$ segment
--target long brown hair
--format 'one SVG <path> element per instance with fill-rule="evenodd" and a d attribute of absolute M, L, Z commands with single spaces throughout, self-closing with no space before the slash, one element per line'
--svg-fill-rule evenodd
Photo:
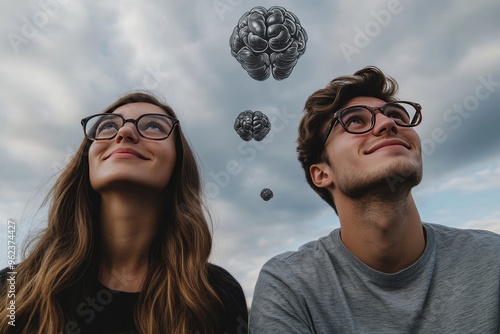
<path fill-rule="evenodd" d="M 84 139 L 71 160 L 59 176 L 47 198 L 49 202 L 48 225 L 35 241 L 27 257 L 16 267 L 16 328 L 8 325 L 5 289 L 1 292 L 2 299 L 0 333 L 16 332 L 23 333 L 60 333 L 68 323 L 74 320 L 76 307 L 85 297 L 89 290 L 89 278 L 96 278 L 99 258 L 99 223 L 100 195 L 92 189 L 89 181 L 88 152 L 91 143 L 88 139 Z M 177 156 L 174 171 L 165 192 L 164 218 L 157 236 L 151 245 L 147 277 L 139 297 L 135 312 L 135 323 L 139 333 L 216 333 L 218 329 L 218 312 L 222 306 L 220 300 L 209 283 L 207 273 L 212 244 L 211 232 L 202 198 L 201 179 L 197 161 L 179 125 L 174 131 Z M 112 112 L 119 107 L 129 103 L 142 102 L 153 104 L 163 109 L 169 116 L 176 117 L 172 108 L 150 93 L 135 92 L 120 98 L 103 112 Z"/>
<path fill-rule="evenodd" d="M 362 96 L 375 97 L 387 102 L 395 101 L 395 95 L 398 90 L 398 83 L 391 77 L 386 75 L 378 68 L 374 66 L 368 66 L 356 72 L 351 76 L 341 76 L 330 81 L 326 87 L 318 90 L 309 96 L 305 104 L 303 117 L 299 125 L 298 133 L 297 146 L 298 158 L 304 171 L 307 181 L 313 190 L 336 211 L 336 208 L 332 194 L 328 189 L 317 187 L 312 181 L 309 168 L 314 164 L 324 162 L 331 163 L 328 159 L 324 149 L 322 138 L 323 132 L 328 124 L 332 119 L 334 112 L 340 109 L 350 100 L 358 96 Z"/>

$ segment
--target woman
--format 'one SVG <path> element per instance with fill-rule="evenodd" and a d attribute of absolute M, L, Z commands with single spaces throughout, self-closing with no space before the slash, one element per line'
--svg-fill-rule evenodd
<path fill-rule="evenodd" d="M 204 215 L 201 182 L 197 163 L 172 109 L 150 94 L 132 93 L 121 98 L 100 114 L 84 118 L 82 123 L 86 137 L 56 182 L 51 192 L 48 226 L 38 239 L 29 256 L 16 267 L 16 327 L 9 326 L 6 303 L 1 309 L 0 333 L 16 332 L 23 333 L 235 333 L 246 332 L 247 309 L 243 291 L 237 281 L 225 270 L 208 262 L 212 243 L 210 230 Z M 2 303 L 6 302 L 5 289 L 2 289 Z"/>

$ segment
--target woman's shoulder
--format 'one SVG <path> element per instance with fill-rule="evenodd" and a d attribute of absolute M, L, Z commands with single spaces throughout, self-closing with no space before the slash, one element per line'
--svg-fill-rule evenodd
<path fill-rule="evenodd" d="M 6 282 L 10 275 L 12 275 L 13 270 L 15 270 L 15 267 L 18 265 L 15 265 L 12 267 L 9 266 L 1 270 L 0 271 L 0 287 L 2 287 L 3 288 L 5 286 Z"/>
<path fill-rule="evenodd" d="M 213 264 L 209 264 L 208 269 L 208 278 L 210 283 L 221 300 L 224 310 L 221 320 L 223 332 L 227 332 L 231 333 L 244 331 L 245 333 L 248 325 L 248 310 L 245 295 L 239 282 L 225 269 L 219 266 Z"/>
<path fill-rule="evenodd" d="M 241 286 L 237 280 L 225 269 L 217 265 L 209 263 L 208 268 L 208 278 L 211 285 L 217 290 L 221 289 L 225 290 L 229 289 L 230 290 L 242 290 Z"/>
<path fill-rule="evenodd" d="M 17 264 L 16 264 L 12 266 L 8 266 L 0 270 L 0 278 L 2 278 L 2 279 L 8 276 L 8 274 L 16 270 Z"/>
<path fill-rule="evenodd" d="M 239 282 L 225 269 L 217 265 L 213 264 L 209 264 L 208 269 L 208 279 L 211 285 L 215 290 L 224 303 L 228 302 L 229 303 L 246 304 L 245 296 L 242 288 Z"/>

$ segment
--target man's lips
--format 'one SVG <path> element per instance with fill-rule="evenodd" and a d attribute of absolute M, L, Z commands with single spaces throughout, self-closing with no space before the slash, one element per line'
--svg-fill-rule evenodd
<path fill-rule="evenodd" d="M 116 149 L 109 154 L 105 159 L 106 159 L 113 156 L 123 156 L 132 155 L 136 157 L 144 160 L 148 159 L 137 151 L 133 149 L 127 148 L 118 148 L 120 149 Z"/>
<path fill-rule="evenodd" d="M 404 141 L 399 139 L 388 139 L 377 143 L 370 148 L 365 152 L 365 154 L 369 154 L 381 148 L 389 146 L 402 146 L 406 148 L 406 149 L 410 149 L 410 145 Z"/>

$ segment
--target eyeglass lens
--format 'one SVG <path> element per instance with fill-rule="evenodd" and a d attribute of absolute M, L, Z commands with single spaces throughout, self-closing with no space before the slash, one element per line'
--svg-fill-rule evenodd
<path fill-rule="evenodd" d="M 347 131 L 354 133 L 361 133 L 367 131 L 371 128 L 374 121 L 374 115 L 367 107 L 361 106 L 355 106 L 343 110 L 339 115 L 339 119 Z M 394 120 L 398 125 L 405 126 L 411 126 L 416 119 L 415 118 L 417 111 L 411 104 L 405 103 L 391 103 L 385 105 L 382 110 L 382 112 L 385 116 Z"/>
<path fill-rule="evenodd" d="M 123 119 L 118 115 L 111 114 L 107 115 L 97 115 L 87 121 L 86 128 L 86 133 L 98 140 L 113 138 L 125 123 Z M 168 137 L 173 127 L 173 121 L 169 118 L 162 115 L 143 115 L 137 121 L 137 129 L 142 136 L 153 139 L 160 139 Z"/>

